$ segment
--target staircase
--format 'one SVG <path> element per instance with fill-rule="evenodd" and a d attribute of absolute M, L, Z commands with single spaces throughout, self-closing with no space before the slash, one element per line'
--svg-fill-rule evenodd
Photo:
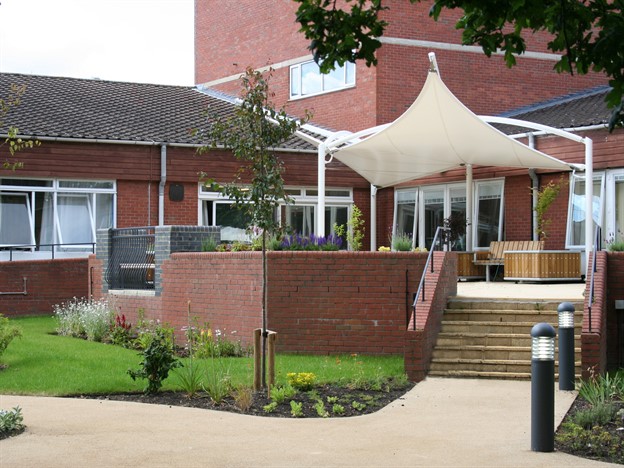
<path fill-rule="evenodd" d="M 441 328 L 433 354 L 429 375 L 435 376 L 510 379 L 531 379 L 531 340 L 530 331 L 535 324 L 542 322 L 550 323 L 557 331 L 558 325 L 557 306 L 565 300 L 520 300 L 467 299 L 455 298 L 450 300 L 444 314 Z M 582 302 L 569 301 L 575 305 L 575 355 L 576 373 L 579 377 L 581 372 L 580 355 L 580 341 L 583 306 Z M 557 375 L 558 354 L 555 354 L 555 372 Z"/>

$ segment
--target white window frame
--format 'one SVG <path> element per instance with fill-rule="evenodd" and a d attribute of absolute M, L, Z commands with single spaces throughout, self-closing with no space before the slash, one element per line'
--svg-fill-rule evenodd
<path fill-rule="evenodd" d="M 342 90 L 355 87 L 356 81 L 356 68 L 355 64 L 347 61 L 343 67 L 336 66 L 335 70 L 329 74 L 322 74 L 317 64 L 312 60 L 290 66 L 289 77 L 289 95 L 291 100 L 296 100 Z M 321 90 L 317 92 L 303 93 L 303 87 L 304 82 L 302 71 L 303 67 L 313 64 L 316 68 L 316 75 L 321 82 Z M 334 73 L 342 71 L 342 79 L 338 87 L 329 88 L 326 84 L 331 73 Z M 352 74 L 352 81 L 349 81 L 349 74 Z"/>
<path fill-rule="evenodd" d="M 569 180 L 569 192 L 568 213 L 566 225 L 566 249 L 585 250 L 585 242 L 582 244 L 572 244 L 572 234 L 573 198 L 574 190 L 577 180 L 581 180 L 585 181 L 585 176 L 572 173 Z M 594 221 L 601 226 L 605 224 L 603 222 L 605 210 L 605 172 L 594 172 L 592 180 L 600 182 L 599 209 L 598 215 L 599 219 Z M 586 205 L 584 200 L 582 206 L 584 213 Z M 594 197 L 596 197 L 595 188 L 594 190 Z M 603 229 L 603 240 L 605 233 Z"/>
<path fill-rule="evenodd" d="M 616 220 L 616 182 L 624 182 L 624 168 L 620 168 L 620 169 L 608 170 L 606 174 L 605 203 L 603 237 L 603 241 L 623 240 L 624 232 L 617 233 L 618 226 Z"/>
<path fill-rule="evenodd" d="M 89 219 L 92 241 L 96 243 L 96 231 L 95 224 L 97 217 L 97 205 L 96 198 L 97 194 L 103 194 L 112 195 L 111 201 L 112 205 L 112 228 L 116 227 L 117 209 L 117 185 L 115 180 L 98 180 L 56 179 L 32 178 L 0 177 L 0 193 L 22 194 L 28 199 L 29 213 L 30 235 L 33 246 L 35 242 L 35 229 L 36 193 L 49 193 L 52 197 L 52 222 L 48 227 L 52 237 L 51 241 L 43 243 L 59 244 L 63 242 L 57 203 L 59 194 L 66 196 L 86 197 L 88 201 Z M 79 245 L 67 245 L 60 247 L 55 247 L 55 251 L 61 253 L 70 251 L 79 256 L 92 251 L 91 246 Z M 38 181 L 47 185 L 27 185 L 31 181 Z M 3 180 L 16 181 L 11 184 L 3 183 Z M 106 185 L 106 187 L 93 187 L 94 184 Z M 72 187 L 67 184 L 79 185 Z M 23 186 L 18 182 L 24 181 Z M 50 249 L 46 247 L 41 249 Z"/>
<path fill-rule="evenodd" d="M 474 202 L 473 213 L 471 217 L 472 221 L 473 247 L 474 251 L 489 249 L 489 244 L 486 246 L 481 246 L 477 245 L 478 241 L 478 219 L 480 199 L 479 194 L 482 189 L 488 186 L 496 185 L 500 185 L 500 191 L 501 195 L 500 199 L 499 218 L 498 233 L 497 242 L 502 240 L 504 221 L 505 178 L 500 179 L 491 179 L 475 181 L 474 184 Z"/>

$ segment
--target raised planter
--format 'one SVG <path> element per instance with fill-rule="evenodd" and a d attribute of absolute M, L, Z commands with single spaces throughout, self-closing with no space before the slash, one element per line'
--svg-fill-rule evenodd
<path fill-rule="evenodd" d="M 580 252 L 570 251 L 505 251 L 504 279 L 519 281 L 523 280 L 530 281 L 573 281 L 581 279 L 581 256 Z"/>

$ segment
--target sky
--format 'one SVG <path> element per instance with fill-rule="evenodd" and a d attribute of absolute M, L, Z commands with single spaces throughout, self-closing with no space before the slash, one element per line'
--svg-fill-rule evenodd
<path fill-rule="evenodd" d="M 194 23 L 194 0 L 0 0 L 0 72 L 31 74 L 174 85 L 194 85 Z"/>

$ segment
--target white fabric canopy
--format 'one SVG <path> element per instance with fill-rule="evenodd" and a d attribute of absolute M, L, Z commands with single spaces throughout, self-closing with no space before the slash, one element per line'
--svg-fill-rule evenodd
<path fill-rule="evenodd" d="M 420 94 L 407 111 L 390 125 L 362 140 L 333 150 L 334 157 L 351 168 L 377 187 L 387 187 L 456 168 L 467 164 L 485 166 L 571 170 L 568 164 L 533 149 L 509 137 L 485 122 L 463 105 L 443 83 L 436 71 L 430 71 Z"/>

